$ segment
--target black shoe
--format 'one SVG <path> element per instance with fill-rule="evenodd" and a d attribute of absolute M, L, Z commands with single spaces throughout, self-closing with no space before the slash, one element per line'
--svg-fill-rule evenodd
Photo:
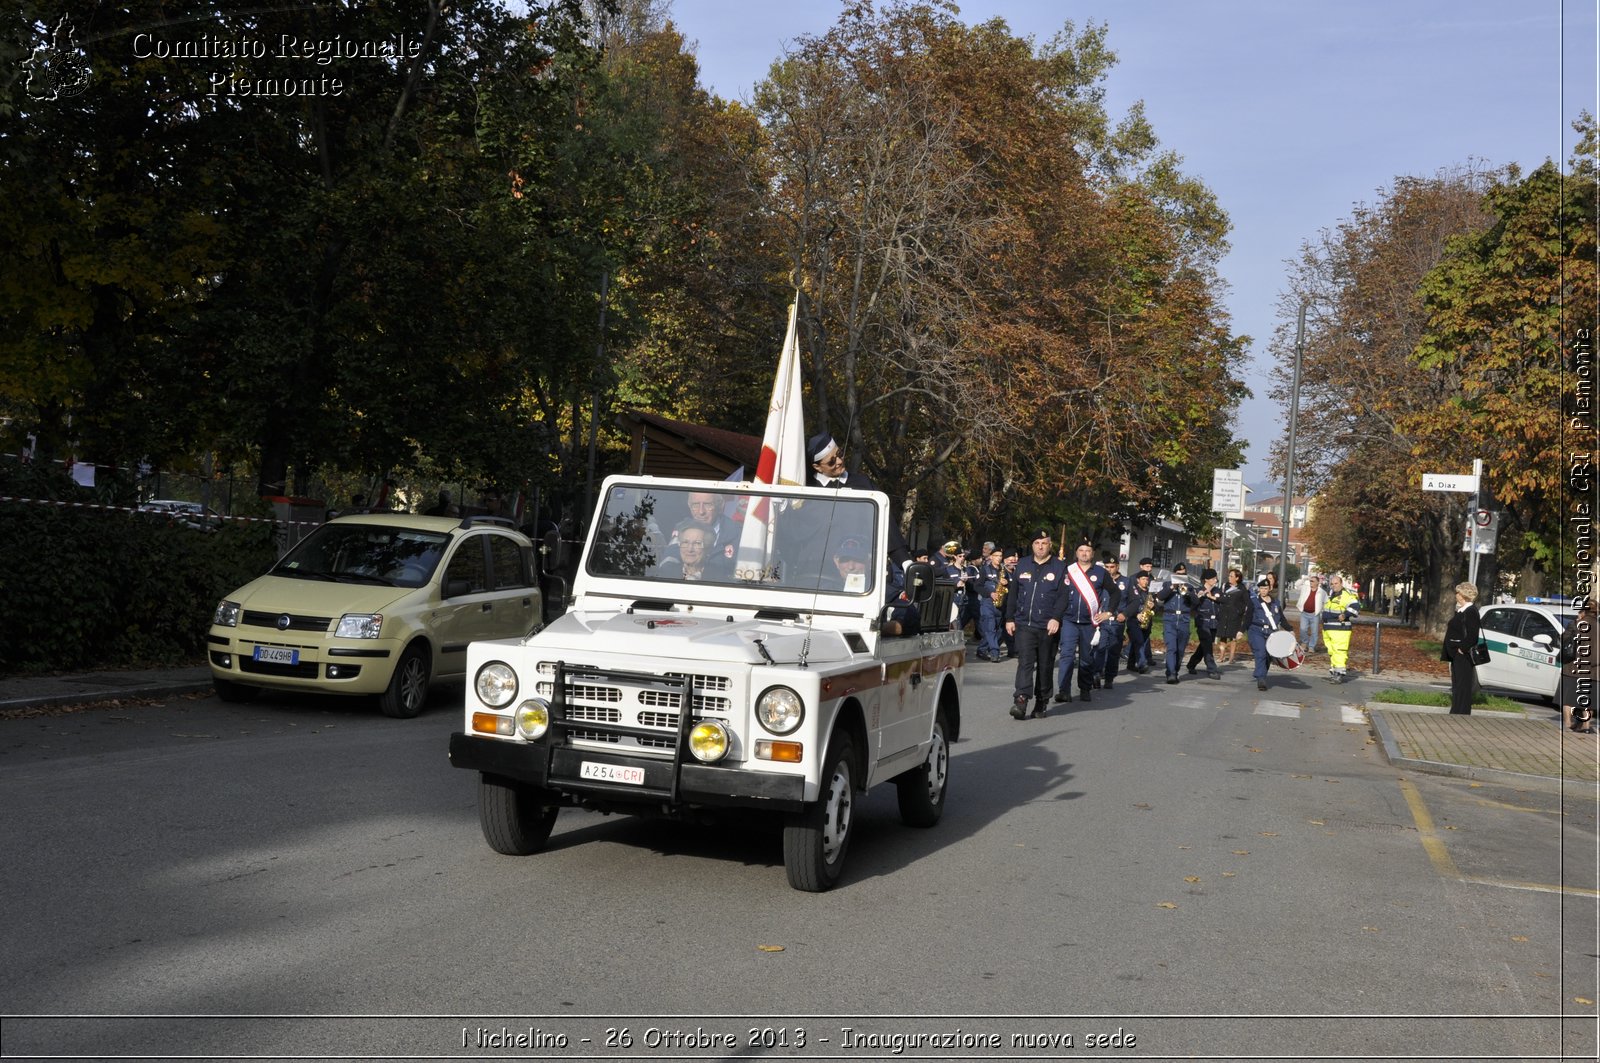
<path fill-rule="evenodd" d="M 1267 684 L 1263 681 L 1257 681 L 1257 688 L 1259 691 L 1263 691 L 1267 690 Z"/>
<path fill-rule="evenodd" d="M 1179 677 L 1175 674 L 1168 673 L 1166 680 L 1166 683 L 1173 686 L 1179 682 Z"/>
<path fill-rule="evenodd" d="M 1048 710 L 1046 700 L 1040 697 L 1035 703 L 1031 716 L 1034 718 L 1042 718 L 1046 716 Z"/>
<path fill-rule="evenodd" d="M 1053 700 L 1056 703 L 1066 703 L 1072 700 L 1069 690 L 1063 689 L 1055 694 Z M 1041 698 L 1041 704 L 1043 703 Z"/>
<path fill-rule="evenodd" d="M 1091 697 L 1090 688 L 1082 688 L 1079 692 L 1079 699 L 1083 702 L 1089 702 Z"/>
<path fill-rule="evenodd" d="M 1220 680 L 1223 674 L 1219 671 L 1212 671 L 1207 673 L 1209 678 L 1215 680 Z"/>
<path fill-rule="evenodd" d="M 1190 664 L 1187 668 L 1188 674 L 1192 675 L 1196 675 L 1196 666 Z"/>
<path fill-rule="evenodd" d="M 1015 719 L 1021 720 L 1027 717 L 1027 708 L 1028 700 L 1026 696 L 1019 694 L 1014 697 L 1014 703 L 1010 713 Z"/>
<path fill-rule="evenodd" d="M 1105 678 L 1102 682 L 1102 686 L 1106 689 L 1112 688 L 1114 680 L 1113 678 Z"/>

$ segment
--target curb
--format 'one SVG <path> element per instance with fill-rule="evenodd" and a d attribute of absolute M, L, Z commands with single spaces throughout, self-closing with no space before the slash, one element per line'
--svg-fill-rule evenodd
<path fill-rule="evenodd" d="M 1392 766 L 1434 774 L 1485 782 L 1491 782 L 1548 793 L 1563 794 L 1569 785 L 1592 790 L 1596 784 L 1589 781 L 1515 772 L 1504 770 L 1408 758 L 1400 754 L 1397 742 L 1383 712 L 1396 707 L 1386 706 L 1380 711 L 1367 711 L 1379 738 L 1386 758 Z M 1521 718 L 1520 714 L 1508 713 L 1492 713 L 1497 716 Z M 1402 708 L 1398 711 L 1417 711 L 1417 708 Z"/>
<path fill-rule="evenodd" d="M 64 705 L 85 704 L 104 701 L 134 698 L 160 698 L 211 690 L 214 686 L 209 679 L 204 681 L 193 681 L 132 687 L 122 687 L 100 691 L 86 691 L 64 694 L 25 696 L 0 701 L 0 712 L 11 710 L 54 707 Z"/>

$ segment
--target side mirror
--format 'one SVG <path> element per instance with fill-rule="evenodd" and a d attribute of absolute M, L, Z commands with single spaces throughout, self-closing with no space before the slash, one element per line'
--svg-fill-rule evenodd
<path fill-rule="evenodd" d="M 904 571 L 906 595 L 911 602 L 920 606 L 930 601 L 934 593 L 936 574 L 932 564 L 927 562 L 914 562 Z"/>
<path fill-rule="evenodd" d="M 1532 640 L 1534 643 L 1548 648 L 1554 645 L 1554 639 L 1547 633 L 1543 633 L 1533 636 Z"/>
<path fill-rule="evenodd" d="M 545 574 L 553 574 L 561 568 L 564 562 L 564 550 L 558 531 L 552 529 L 544 534 L 541 539 L 539 549 L 541 569 Z"/>
<path fill-rule="evenodd" d="M 452 579 L 446 581 L 443 587 L 443 597 L 448 598 L 467 595 L 471 592 L 471 585 L 469 581 L 464 579 Z"/>

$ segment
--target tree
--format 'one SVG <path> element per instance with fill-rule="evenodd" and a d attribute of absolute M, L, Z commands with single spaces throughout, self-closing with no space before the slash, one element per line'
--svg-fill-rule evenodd
<path fill-rule="evenodd" d="M 784 223 L 784 245 L 805 290 L 804 312 L 814 419 L 835 429 L 881 485 L 907 499 L 907 510 L 936 527 L 947 504 L 985 521 L 1003 511 L 1099 530 L 1134 516 L 1176 512 L 1199 529 L 1210 522 L 1203 499 L 1212 464 L 1233 464 L 1240 450 L 1225 425 L 1243 390 L 1234 376 L 1243 354 L 1216 300 L 1215 260 L 1225 248 L 1226 219 L 1204 187 L 1182 176 L 1175 156 L 1155 153 L 1155 138 L 1137 110 L 1114 129 L 1105 116 L 1099 84 L 1114 61 L 1104 27 L 1071 25 L 1039 51 L 997 20 L 966 28 L 945 3 L 851 6 L 827 34 L 802 40 L 758 90 L 757 102 L 774 144 L 777 211 Z"/>
<path fill-rule="evenodd" d="M 1424 178 L 1398 178 L 1375 204 L 1358 206 L 1351 217 L 1304 246 L 1282 303 L 1283 320 L 1293 320 L 1300 305 L 1307 307 L 1307 333 L 1301 379 L 1301 393 L 1315 397 L 1299 410 L 1295 479 L 1310 491 L 1329 490 L 1316 507 L 1307 530 L 1320 561 L 1333 568 L 1356 569 L 1387 562 L 1397 569 L 1414 557 L 1434 609 L 1447 607 L 1452 598 L 1442 590 L 1459 579 L 1463 516 L 1460 496 L 1421 493 L 1421 471 L 1454 471 L 1459 457 L 1424 452 L 1407 428 L 1416 411 L 1438 408 L 1459 392 L 1459 382 L 1446 373 L 1418 372 L 1412 358 L 1428 324 L 1421 282 L 1442 259 L 1452 239 L 1489 223 L 1483 197 L 1497 175 L 1467 167 Z M 1273 376 L 1287 394 L 1294 354 L 1287 324 L 1276 332 L 1272 346 L 1279 362 Z M 1273 455 L 1281 470 L 1286 448 L 1281 441 Z"/>

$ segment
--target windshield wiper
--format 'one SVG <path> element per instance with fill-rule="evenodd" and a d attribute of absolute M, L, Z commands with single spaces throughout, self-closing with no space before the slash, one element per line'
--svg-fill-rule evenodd
<path fill-rule="evenodd" d="M 327 573 L 310 570 L 290 568 L 273 568 L 268 574 L 294 578 L 312 579 L 330 582 L 336 581 L 335 577 Z"/>
<path fill-rule="evenodd" d="M 382 586 L 395 586 L 392 582 L 382 577 L 367 574 L 353 573 L 340 573 L 327 577 L 333 580 L 344 583 L 363 583 Z"/>

